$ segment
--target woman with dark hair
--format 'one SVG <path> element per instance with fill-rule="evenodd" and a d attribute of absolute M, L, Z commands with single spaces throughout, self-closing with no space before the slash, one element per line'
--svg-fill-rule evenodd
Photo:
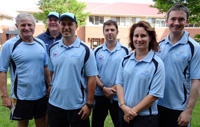
<path fill-rule="evenodd" d="M 121 127 L 158 127 L 158 122 L 157 113 L 158 115 L 157 106 L 157 101 L 156 101 L 159 97 L 163 97 L 165 78 L 164 65 L 161 59 L 154 54 L 159 48 L 158 44 L 156 40 L 156 34 L 154 28 L 151 27 L 149 23 L 144 21 L 139 22 L 131 26 L 130 31 L 129 37 L 130 41 L 129 45 L 133 51 L 133 53 L 127 56 L 121 61 L 121 65 L 119 67 L 116 81 L 117 87 L 117 93 L 120 105 L 121 111 L 121 120 L 120 118 Z"/>

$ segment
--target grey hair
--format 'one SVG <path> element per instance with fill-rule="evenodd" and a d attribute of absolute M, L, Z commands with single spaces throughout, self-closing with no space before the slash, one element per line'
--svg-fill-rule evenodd
<path fill-rule="evenodd" d="M 23 20 L 31 19 L 34 25 L 36 24 L 36 19 L 34 18 L 35 17 L 27 13 L 21 13 L 19 14 L 18 14 L 15 20 L 16 20 L 16 24 L 19 25 L 20 21 Z"/>

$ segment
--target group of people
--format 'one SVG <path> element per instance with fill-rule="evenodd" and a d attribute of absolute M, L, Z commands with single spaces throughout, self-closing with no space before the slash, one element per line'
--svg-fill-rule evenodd
<path fill-rule="evenodd" d="M 18 120 L 18 127 L 27 127 L 29 120 L 34 118 L 36 127 L 90 127 L 89 117 L 93 108 L 92 119 L 92 127 L 103 127 L 109 110 L 114 126 L 118 127 L 186 127 L 190 125 L 192 112 L 199 95 L 198 90 L 200 86 L 200 45 L 192 39 L 184 28 L 189 23 L 189 9 L 181 4 L 177 4 L 170 8 L 167 14 L 166 22 L 170 31 L 167 37 L 159 43 L 157 42 L 155 29 L 146 21 L 140 21 L 131 26 L 129 36 L 129 45 L 131 50 L 118 42 L 117 37 L 119 33 L 117 22 L 110 19 L 103 23 L 103 34 L 105 38 L 105 42 L 92 51 L 85 43 L 78 38 L 75 33 L 78 27 L 77 17 L 71 13 L 64 13 L 60 15 L 56 12 L 50 12 L 47 18 L 47 31 L 33 38 L 36 23 L 33 16 L 25 13 L 19 14 L 16 18 L 16 26 L 19 31 L 19 35 L 7 41 L 3 46 L 0 55 L 0 89 L 2 101 L 2 105 L 11 109 L 11 115 L 10 120 Z M 9 67 L 11 82 L 11 97 L 9 97 L 7 89 L 7 73 Z"/>

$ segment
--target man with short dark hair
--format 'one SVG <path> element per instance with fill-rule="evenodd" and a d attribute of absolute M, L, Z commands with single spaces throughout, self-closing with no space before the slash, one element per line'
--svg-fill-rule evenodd
<path fill-rule="evenodd" d="M 48 59 L 46 51 L 46 47 L 43 41 L 34 37 L 33 36 L 35 29 L 35 19 L 31 14 L 21 13 L 16 18 L 16 26 L 19 31 L 19 35 L 5 42 L 2 48 L 0 56 L 0 89 L 2 101 L 2 105 L 11 109 L 11 115 L 10 120 L 18 120 L 18 127 L 28 127 L 28 121 L 34 118 L 35 120 L 36 127 L 48 127 L 45 121 L 45 117 L 47 110 L 47 102 L 45 82 L 45 77 L 49 81 L 50 79 L 48 75 Z M 9 96 L 7 90 L 7 76 L 8 66 L 10 71 L 11 83 L 11 99 Z"/>
<path fill-rule="evenodd" d="M 95 105 L 93 111 L 92 122 L 92 126 L 95 127 L 102 127 L 104 126 L 104 122 L 108 114 L 108 110 L 110 111 L 111 117 L 115 127 L 119 127 L 119 120 L 118 111 L 119 107 L 118 104 L 118 100 L 116 92 L 116 87 L 115 83 L 117 72 L 120 62 L 124 56 L 128 55 L 131 51 L 126 47 L 120 44 L 117 40 L 118 30 L 118 26 L 116 21 L 114 20 L 109 20 L 103 23 L 103 33 L 105 37 L 105 43 L 94 49 L 94 53 L 96 58 L 97 66 L 99 72 L 98 76 L 96 76 L 97 83 L 97 87 L 95 93 Z"/>
<path fill-rule="evenodd" d="M 61 39 L 62 37 L 61 33 L 60 35 L 59 22 L 59 13 L 55 12 L 50 12 L 47 17 L 47 28 L 46 32 L 43 33 L 37 36 L 37 38 L 38 38 L 44 41 L 46 45 L 48 51 L 49 46 L 55 42 Z"/>
<path fill-rule="evenodd" d="M 200 84 L 200 45 L 190 37 L 188 32 L 183 29 L 188 24 L 189 20 L 189 9 L 183 5 L 177 4 L 170 8 L 167 14 L 166 22 L 169 28 L 170 32 L 168 36 L 163 40 L 159 43 L 160 49 L 157 54 L 163 61 L 165 65 L 166 77 L 165 84 L 164 98 L 159 98 L 158 101 L 159 123 L 159 127 L 180 127 L 178 126 L 186 127 L 189 123 L 191 119 L 192 112 L 195 106 L 196 100 L 197 102 L 199 96 L 198 91 Z"/>
<path fill-rule="evenodd" d="M 95 58 L 93 53 L 91 49 L 75 35 L 75 31 L 76 31 L 78 27 L 77 20 L 74 14 L 70 13 L 63 13 L 60 17 L 59 22 L 60 20 L 60 28 L 62 36 L 62 39 L 55 43 L 50 46 L 49 51 L 49 69 L 51 74 L 52 80 L 52 85 L 48 88 L 51 89 L 50 93 L 48 109 L 49 127 L 89 127 L 89 116 L 93 107 L 93 102 L 96 84 L 95 76 L 97 75 L 97 70 Z"/>

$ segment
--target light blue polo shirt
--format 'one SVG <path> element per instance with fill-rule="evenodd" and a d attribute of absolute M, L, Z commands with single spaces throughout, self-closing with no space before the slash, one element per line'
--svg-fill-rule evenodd
<path fill-rule="evenodd" d="M 124 97 L 125 103 L 128 107 L 132 108 L 142 101 L 148 94 L 157 97 L 161 98 L 163 97 L 165 82 L 165 72 L 164 65 L 162 61 L 159 57 L 155 55 L 154 51 L 151 50 L 147 55 L 146 57 L 139 61 L 136 60 L 135 55 L 135 51 L 132 53 L 130 57 L 120 63 L 119 69 L 117 75 L 116 84 L 122 86 L 124 90 Z M 151 107 L 142 111 L 137 114 L 139 115 L 146 116 L 152 114 L 152 115 L 156 115 L 158 114 L 157 107 L 157 101 L 155 101 L 151 106 Z M 122 68 L 122 64 L 123 62 L 123 66 Z M 157 62 L 157 66 L 156 68 L 156 64 Z"/>
<path fill-rule="evenodd" d="M 130 54 L 130 50 L 126 47 L 122 45 L 118 42 L 117 43 L 115 47 L 112 52 L 106 47 L 106 43 L 103 44 L 96 48 L 95 48 L 94 52 L 96 56 L 97 67 L 98 69 L 99 75 L 98 75 L 101 81 L 104 85 L 104 86 L 109 87 L 111 87 L 116 84 L 115 83 L 116 78 L 118 69 L 120 62 L 123 58 L 125 56 L 129 54 Z M 95 93 L 96 96 L 101 96 L 103 95 L 102 91 L 100 91 L 99 87 L 97 87 Z M 114 95 L 112 99 L 116 101 L 118 101 L 117 94 Z"/>
<path fill-rule="evenodd" d="M 86 51 L 82 44 L 81 43 L 88 47 L 89 48 L 88 46 L 77 37 L 76 36 L 76 40 L 68 47 L 66 47 L 63 43 L 62 39 L 50 46 L 49 69 L 49 70 L 53 72 L 52 87 L 50 94 L 49 103 L 57 107 L 61 108 L 65 110 L 72 110 L 81 108 L 86 102 L 87 100 L 87 77 L 85 76 L 95 76 L 98 74 L 94 55 L 91 49 L 89 49 L 90 54 L 88 59 L 84 66 L 84 62 L 84 60 Z M 84 75 L 81 74 L 81 71 L 83 67 L 84 67 Z"/>
<path fill-rule="evenodd" d="M 200 45 L 191 38 L 189 37 L 189 33 L 185 31 L 183 36 L 180 41 L 179 41 L 174 45 L 173 46 L 169 40 L 169 35 L 162 41 L 160 43 L 160 50 L 156 53 L 163 61 L 165 65 L 166 74 L 166 78 L 165 83 L 166 83 L 164 95 L 164 98 L 160 99 L 159 98 L 158 104 L 167 108 L 175 110 L 184 110 L 188 102 L 189 97 L 189 93 L 191 86 L 191 79 L 200 79 Z M 192 54 L 192 49 L 193 51 L 193 57 Z"/>
<path fill-rule="evenodd" d="M 44 73 L 44 67 L 47 66 L 48 62 L 48 56 L 46 52 L 46 47 L 44 43 L 44 42 L 39 39 L 35 38 L 33 39 L 38 40 L 29 43 L 21 41 L 19 36 L 17 36 L 5 42 L 2 48 L 0 56 L 0 71 L 5 72 L 7 72 L 9 67 L 10 74 L 11 80 L 11 96 L 12 98 L 16 98 L 22 100 L 36 100 L 41 98 L 46 95 L 46 91 Z M 16 70 L 11 64 L 11 59 L 13 60 L 16 66 Z M 19 43 L 14 50 L 15 51 L 12 51 L 14 46 L 18 41 Z"/>

